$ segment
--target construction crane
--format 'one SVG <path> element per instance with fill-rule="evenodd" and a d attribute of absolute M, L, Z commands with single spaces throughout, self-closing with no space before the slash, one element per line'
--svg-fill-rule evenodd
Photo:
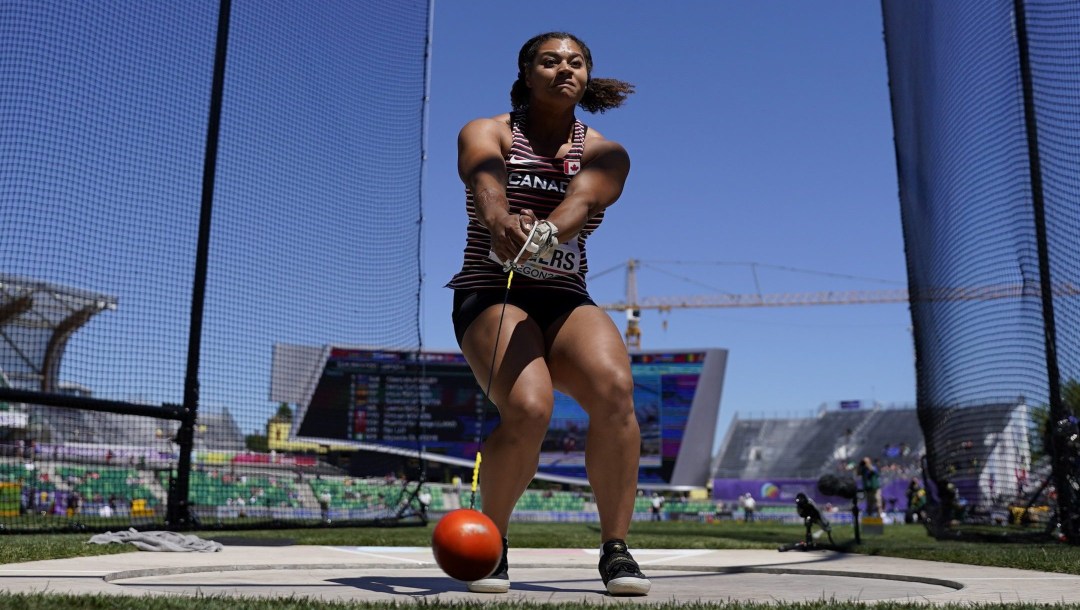
<path fill-rule="evenodd" d="M 716 294 L 692 296 L 647 297 L 640 300 L 637 294 L 636 270 L 642 263 L 636 259 L 630 259 L 626 265 L 626 298 L 624 302 L 598 305 L 606 311 L 625 311 L 627 319 L 625 338 L 628 348 L 641 348 L 640 314 L 644 310 L 670 311 L 677 308 L 730 308 L 901 303 L 939 301 L 986 301 L 1000 299 L 1030 298 L 1043 299 L 1039 283 L 1025 282 L 969 287 L 945 287 L 925 289 L 912 298 L 907 289 L 826 291 L 804 293 L 750 294 Z M 1051 286 L 1054 297 L 1080 297 L 1080 285 L 1069 282 L 1060 282 Z"/>
<path fill-rule="evenodd" d="M 907 289 L 897 289 L 862 291 L 827 291 L 804 293 L 752 294 L 721 294 L 690 296 L 647 297 L 643 299 L 638 298 L 636 271 L 640 264 L 638 259 L 630 259 L 626 265 L 626 298 L 624 302 L 599 305 L 602 309 L 610 311 L 625 311 L 627 320 L 625 335 L 626 344 L 630 348 L 640 348 L 641 342 L 640 316 L 643 310 L 654 310 L 667 313 L 676 308 L 723 308 L 776 307 L 820 305 L 875 304 L 908 302 L 909 297 Z"/>

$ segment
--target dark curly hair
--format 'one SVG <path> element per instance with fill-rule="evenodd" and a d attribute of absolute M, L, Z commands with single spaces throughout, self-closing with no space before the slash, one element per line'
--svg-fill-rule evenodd
<path fill-rule="evenodd" d="M 593 63 L 590 49 L 582 40 L 572 34 L 564 32 L 547 32 L 533 37 L 524 44 L 519 52 L 517 80 L 512 85 L 510 96 L 513 110 L 521 110 L 528 106 L 530 93 L 525 81 L 526 77 L 540 46 L 549 40 L 570 40 L 580 47 L 584 56 L 587 72 L 589 76 L 584 94 L 578 105 L 589 113 L 602 113 L 610 109 L 620 107 L 629 95 L 634 92 L 634 85 L 626 82 L 614 79 L 592 77 Z"/>

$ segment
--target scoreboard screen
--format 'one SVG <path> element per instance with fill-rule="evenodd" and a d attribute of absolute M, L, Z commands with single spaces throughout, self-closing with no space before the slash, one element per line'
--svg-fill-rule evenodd
<path fill-rule="evenodd" d="M 292 435 L 298 439 L 342 441 L 369 449 L 382 447 L 423 452 L 430 459 L 465 465 L 473 464 L 480 435 L 486 438 L 498 423 L 497 409 L 488 402 L 461 353 L 332 347 L 321 350 L 322 357 L 317 380 L 299 405 Z M 642 437 L 639 483 L 701 485 L 707 479 L 727 351 L 719 349 L 635 353 L 631 355 L 635 407 Z M 584 454 L 589 424 L 588 415 L 571 397 L 555 391 L 553 416 L 541 450 L 538 478 L 586 480 Z"/>

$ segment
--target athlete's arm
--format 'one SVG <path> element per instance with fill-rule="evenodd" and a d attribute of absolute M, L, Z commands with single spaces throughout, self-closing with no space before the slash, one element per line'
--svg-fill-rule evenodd
<path fill-rule="evenodd" d="M 630 167 L 629 155 L 621 145 L 613 141 L 600 138 L 587 141 L 587 154 L 580 172 L 570 180 L 563 202 L 546 219 L 558 227 L 558 239 L 560 243 L 565 243 L 576 235 L 590 219 L 617 201 L 622 192 Z"/>
<path fill-rule="evenodd" d="M 518 254 L 525 240 L 519 217 L 511 214 L 506 195 L 507 173 L 504 160 L 504 141 L 509 135 L 506 124 L 495 119 L 483 118 L 474 120 L 464 126 L 458 136 L 458 166 L 459 176 L 472 193 L 478 221 L 487 228 L 491 236 L 491 248 L 501 261 L 511 260 Z"/>

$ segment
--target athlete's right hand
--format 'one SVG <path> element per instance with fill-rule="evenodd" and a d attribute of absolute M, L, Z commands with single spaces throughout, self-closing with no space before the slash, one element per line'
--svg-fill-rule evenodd
<path fill-rule="evenodd" d="M 527 229 L 523 228 L 527 221 L 526 215 L 507 214 L 494 223 L 489 229 L 491 237 L 491 249 L 503 264 L 512 263 L 521 251 L 531 226 Z M 524 251 L 518 263 L 528 259 L 530 253 Z"/>

